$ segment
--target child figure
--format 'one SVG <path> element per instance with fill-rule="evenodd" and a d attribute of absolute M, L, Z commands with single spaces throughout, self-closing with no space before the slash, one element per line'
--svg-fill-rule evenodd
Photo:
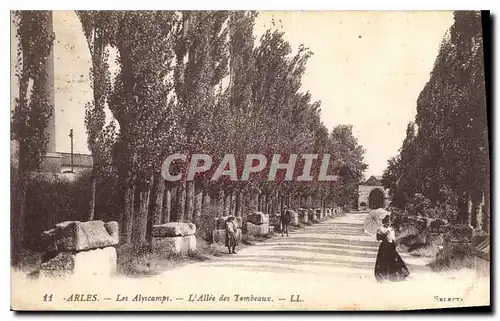
<path fill-rule="evenodd" d="M 238 244 L 236 236 L 236 227 L 234 223 L 234 217 L 230 216 L 226 221 L 226 238 L 225 242 L 230 254 L 236 254 L 235 249 L 235 248 Z"/>

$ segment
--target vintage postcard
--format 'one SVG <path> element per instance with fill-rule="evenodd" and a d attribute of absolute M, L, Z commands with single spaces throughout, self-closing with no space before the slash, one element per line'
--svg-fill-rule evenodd
<path fill-rule="evenodd" d="M 490 306 L 490 156 L 485 65 L 487 12 L 459 11 L 21 11 L 11 11 L 11 310 L 186 311 L 209 310 L 277 311 L 412 310 Z"/>

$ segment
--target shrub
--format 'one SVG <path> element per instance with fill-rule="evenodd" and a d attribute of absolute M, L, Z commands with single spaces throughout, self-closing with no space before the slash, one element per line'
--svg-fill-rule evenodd
<path fill-rule="evenodd" d="M 26 244 L 30 249 L 40 250 L 40 236 L 43 231 L 51 229 L 58 223 L 71 220 L 80 221 L 87 221 L 90 201 L 90 193 L 91 171 L 83 171 L 72 178 L 65 174 L 34 172 L 29 176 L 26 193 Z M 117 180 L 114 176 L 109 176 L 98 181 L 96 188 L 96 198 L 94 219 L 99 219 L 104 221 L 119 220 L 120 213 L 119 204 L 119 190 Z"/>
<path fill-rule="evenodd" d="M 38 249 L 40 245 L 40 236 L 42 231 L 53 228 L 55 224 L 63 221 L 72 220 L 84 221 L 87 217 L 90 194 L 90 176 L 85 172 L 77 175 L 74 181 L 73 181 L 62 175 L 53 173 L 33 173 L 29 176 L 26 193 L 26 227 L 25 234 L 26 245 L 30 248 Z"/>
<path fill-rule="evenodd" d="M 199 222 L 197 228 L 197 233 L 200 238 L 208 242 L 208 243 L 212 243 L 212 233 L 215 227 L 215 218 L 221 216 L 222 210 L 221 206 L 216 204 L 206 204 L 202 209 L 202 214 Z"/>
<path fill-rule="evenodd" d="M 422 194 L 417 193 L 410 199 L 406 205 L 407 210 L 409 215 L 414 216 L 420 216 L 432 218 L 438 218 L 445 219 L 452 222 L 458 216 L 458 196 L 452 189 L 447 186 L 443 186 L 440 190 L 437 198 L 434 203 Z"/>
<path fill-rule="evenodd" d="M 449 239 L 459 242 L 470 242 L 472 238 L 472 228 L 466 225 L 454 225 L 447 228 L 446 235 L 447 235 Z"/>
<path fill-rule="evenodd" d="M 401 231 L 404 226 L 409 224 L 408 223 L 408 215 L 401 210 L 396 208 L 390 208 L 391 216 L 391 220 L 393 228 L 397 231 Z"/>
<path fill-rule="evenodd" d="M 432 270 L 437 271 L 459 270 L 465 268 L 470 269 L 474 267 L 474 260 L 471 247 L 467 245 L 463 244 L 457 244 L 451 249 L 451 253 L 446 257 L 443 250 L 439 250 L 435 260 L 429 264 Z"/>
<path fill-rule="evenodd" d="M 410 200 L 408 204 L 407 203 L 408 214 L 411 216 L 428 216 L 429 214 L 433 214 L 433 209 L 430 207 L 432 206 L 431 201 L 422 194 L 420 193 L 416 193 Z"/>
<path fill-rule="evenodd" d="M 445 231 L 445 227 L 446 227 L 448 223 L 447 220 L 441 219 L 437 218 L 439 219 L 434 219 L 430 222 L 429 227 L 432 232 L 437 232 L 441 233 Z"/>

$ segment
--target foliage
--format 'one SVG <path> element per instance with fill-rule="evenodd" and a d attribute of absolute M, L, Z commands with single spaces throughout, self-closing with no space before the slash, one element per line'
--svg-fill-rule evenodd
<path fill-rule="evenodd" d="M 92 65 L 90 75 L 93 99 L 86 104 L 85 121 L 88 137 L 88 145 L 94 159 L 94 170 L 90 178 L 90 190 L 79 187 L 94 198 L 80 198 L 91 203 L 91 219 L 95 208 L 96 218 L 118 219 L 128 234 L 133 223 L 147 217 L 149 234 L 152 208 L 162 201 L 163 191 L 159 172 L 165 156 L 175 153 L 203 153 L 212 155 L 213 164 L 218 164 L 226 152 L 237 155 L 238 176 L 242 175 L 245 154 L 255 153 L 267 155 L 268 164 L 265 171 L 251 176 L 248 182 L 234 182 L 227 179 L 214 182 L 209 180 L 213 171 L 196 176 L 196 188 L 213 195 L 220 191 L 227 195 L 243 192 L 260 192 L 277 206 L 277 200 L 300 196 L 312 196 L 318 204 L 334 203 L 348 206 L 355 201 L 357 187 L 367 166 L 363 162 L 364 151 L 355 138 L 351 126 L 338 125 L 330 133 L 321 120 L 321 102 L 313 100 L 310 93 L 301 89 L 307 63 L 313 54 L 304 44 L 293 50 L 282 31 L 269 29 L 258 41 L 252 36 L 257 13 L 249 11 L 77 11 L 89 49 Z M 339 174 L 339 182 L 300 182 L 295 179 L 303 173 L 296 170 L 293 182 L 284 182 L 284 171 L 278 171 L 276 181 L 270 182 L 267 178 L 273 153 L 283 155 L 281 162 L 288 160 L 291 154 L 317 153 L 319 158 L 312 164 L 312 173 L 319 171 L 323 154 L 331 154 L 329 174 Z M 187 185 L 175 200 L 172 210 L 178 219 L 192 219 L 192 213 L 182 217 L 184 210 L 193 212 L 191 191 Z M 41 124 L 33 124 L 25 112 L 15 119 L 18 123 L 25 122 L 30 133 L 18 133 L 28 147 L 35 132 L 38 140 L 45 139 L 41 131 L 45 117 L 40 117 Z M 208 235 L 213 216 L 225 211 L 220 208 L 212 209 L 205 207 L 202 211 L 200 231 Z M 119 72 L 111 78 L 109 59 L 111 50 L 117 52 L 116 63 Z M 113 121 L 106 123 L 106 107 L 111 111 Z M 39 99 L 44 99 L 42 90 L 35 83 L 32 91 L 40 91 Z M 34 109 L 51 107 L 37 101 Z M 300 168 L 305 160 L 298 159 L 296 168 Z M 49 205 L 44 203 L 44 211 L 52 211 Z M 51 39 L 42 35 L 41 44 Z M 30 154 L 44 154 L 43 148 Z M 174 165 L 179 171 L 186 167 Z M 36 48 L 43 53 L 46 47 Z M 80 217 L 78 213 L 70 213 L 74 217 Z M 44 146 L 37 140 L 35 146 Z"/>
<path fill-rule="evenodd" d="M 26 230 L 26 204 L 27 176 L 29 171 L 38 170 L 46 153 L 49 139 L 46 129 L 54 109 L 50 95 L 46 86 L 52 84 L 53 79 L 46 78 L 51 75 L 49 68 L 54 66 L 47 60 L 50 56 L 54 37 L 52 30 L 52 13 L 48 11 L 13 11 L 13 22 L 17 28 L 18 45 L 16 59 L 16 76 L 18 81 L 19 95 L 14 102 L 14 110 L 11 121 L 11 136 L 18 144 L 18 153 L 16 182 L 17 186 L 12 191 L 15 201 L 11 210 L 12 229 L 12 263 L 18 265 L 21 261 L 20 253 L 28 234 Z"/>
<path fill-rule="evenodd" d="M 77 11 L 88 45 L 92 63 L 90 74 L 90 83 L 93 90 L 93 100 L 86 104 L 85 122 L 88 138 L 88 145 L 93 157 L 93 166 L 99 170 L 104 166 L 110 163 L 111 147 L 114 137 L 115 130 L 113 122 L 106 126 L 106 118 L 105 111 L 106 103 L 110 93 L 111 87 L 111 78 L 108 61 L 109 57 L 109 51 L 108 47 L 114 31 L 113 24 L 113 13 L 105 11 Z"/>
<path fill-rule="evenodd" d="M 158 172 L 165 157 L 173 151 L 178 151 L 178 147 L 181 142 L 181 132 L 178 128 L 177 116 L 178 112 L 171 96 L 174 84 L 171 79 L 172 65 L 174 57 L 172 33 L 178 18 L 174 12 L 162 11 L 127 11 L 116 13 L 117 25 L 115 36 L 111 41 L 111 45 L 118 49 L 119 55 L 116 62 L 121 67 L 113 85 L 113 91 L 109 99 L 109 108 L 120 126 L 119 141 L 115 146 L 114 157 L 116 165 L 120 170 L 133 173 L 134 179 L 138 184 L 147 183 L 154 172 Z"/>
<path fill-rule="evenodd" d="M 463 222 L 467 221 L 469 199 L 476 207 L 483 195 L 489 195 L 489 157 L 487 115 L 486 110 L 482 35 L 480 14 L 475 12 L 462 11 L 454 13 L 455 22 L 442 42 L 431 76 L 418 98 L 415 124 L 409 124 L 406 138 L 398 155 L 388 161 L 388 166 L 384 174 L 384 185 L 391 188 L 393 204 L 403 208 L 416 193 L 420 193 L 431 202 L 436 214 L 445 218 L 456 219 Z"/>
<path fill-rule="evenodd" d="M 217 205 L 207 204 L 202 208 L 203 214 L 199 226 L 197 226 L 197 234 L 204 240 L 209 243 L 212 243 L 212 233 L 215 228 L 215 218 L 221 216 L 222 211 L 221 207 Z"/>
<path fill-rule="evenodd" d="M 46 64 L 49 57 L 54 39 L 54 34 L 51 27 L 52 21 L 51 13 L 47 11 L 14 11 L 14 22 L 17 28 L 17 36 L 19 40 L 17 51 L 16 74 L 19 85 L 19 97 L 14 100 L 15 107 L 12 122 L 13 138 L 19 142 L 19 167 L 21 171 L 34 170 L 38 169 L 45 154 L 49 137 L 45 131 L 54 108 L 45 89 L 47 79 Z"/>
<path fill-rule="evenodd" d="M 62 175 L 47 173 L 37 173 L 30 175 L 26 195 L 26 241 L 28 245 L 36 247 L 40 240 L 41 232 L 51 229 L 58 223 L 69 220 L 86 221 L 86 210 L 89 199 L 89 174 L 78 175 L 74 181 Z"/>

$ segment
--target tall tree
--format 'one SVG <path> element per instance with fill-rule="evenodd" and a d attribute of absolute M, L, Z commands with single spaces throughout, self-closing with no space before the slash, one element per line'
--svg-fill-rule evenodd
<path fill-rule="evenodd" d="M 401 177 L 399 186 L 410 198 L 415 193 L 422 193 L 434 203 L 445 202 L 447 198 L 455 198 L 450 192 L 459 197 L 459 214 L 455 220 L 464 223 L 468 222 L 472 212 L 480 211 L 481 198 L 489 199 L 489 157 L 487 116 L 486 109 L 482 38 L 480 13 L 462 11 L 454 13 L 454 23 L 442 42 L 431 76 L 418 98 L 416 122 L 418 130 L 413 136 L 412 141 L 406 145 L 408 136 L 401 150 L 398 165 Z M 472 225 L 479 225 L 473 219 L 478 215 L 472 215 Z"/>
<path fill-rule="evenodd" d="M 176 63 L 174 76 L 175 80 L 175 92 L 180 112 L 180 124 L 185 130 L 185 144 L 182 149 L 186 154 L 191 155 L 195 153 L 210 153 L 214 156 L 223 151 L 218 143 L 225 141 L 225 130 L 220 130 L 226 118 L 222 113 L 227 102 L 221 88 L 222 81 L 228 74 L 228 49 L 227 40 L 228 32 L 227 23 L 230 12 L 222 11 L 182 11 L 181 20 L 176 33 L 175 45 Z M 180 221 L 186 220 L 191 221 L 194 214 L 195 187 L 193 181 L 187 182 L 183 181 L 179 189 L 184 190 L 180 195 L 180 201 L 177 205 L 179 214 L 177 218 Z M 197 189 L 197 196 L 201 191 Z M 183 201 L 186 195 L 184 206 Z"/>
<path fill-rule="evenodd" d="M 49 88 L 52 83 L 48 78 L 51 72 L 49 69 L 54 66 L 49 60 L 55 36 L 52 30 L 52 11 L 16 11 L 13 15 L 15 24 L 17 28 L 17 36 L 19 43 L 17 50 L 16 76 L 18 80 L 19 90 L 19 97 L 14 100 L 15 107 L 12 122 L 12 135 L 19 145 L 18 185 L 16 189 L 17 197 L 17 206 L 13 223 L 13 264 L 19 263 L 17 255 L 23 244 L 25 225 L 25 211 L 27 176 L 29 171 L 38 170 L 46 153 L 49 139 L 46 129 L 54 109 L 53 103 L 50 98 L 53 88 Z"/>
<path fill-rule="evenodd" d="M 93 157 L 93 165 L 91 181 L 91 200 L 89 206 L 88 220 L 93 220 L 95 215 L 96 184 L 97 180 L 105 169 L 109 167 L 111 158 L 111 148 L 115 138 L 115 127 L 113 121 L 106 125 L 106 119 L 105 108 L 111 89 L 111 83 L 109 66 L 108 62 L 109 56 L 109 51 L 108 47 L 116 29 L 116 14 L 109 11 L 77 11 L 77 15 L 82 25 L 82 27 L 88 46 L 91 58 L 92 66 L 90 72 L 91 87 L 93 91 L 93 100 L 86 103 L 85 108 L 85 124 L 87 132 L 87 143 Z"/>
<path fill-rule="evenodd" d="M 162 162 L 167 155 L 181 147 L 183 134 L 177 118 L 178 112 L 172 96 L 173 88 L 172 78 L 174 55 L 174 28 L 178 18 L 176 12 L 162 11 L 142 11 L 140 12 L 118 12 L 117 17 L 117 27 L 116 34 L 111 43 L 119 52 L 118 62 L 121 69 L 115 79 L 113 94 L 110 96 L 109 107 L 120 126 L 119 139 L 114 148 L 114 159 L 119 170 L 123 196 L 123 209 L 121 223 L 124 243 L 130 242 L 134 224 L 136 232 L 135 242 L 144 242 L 151 224 L 147 214 L 156 209 L 150 206 L 149 200 L 157 194 L 152 188 L 156 187 L 154 176 L 158 181 Z"/>

